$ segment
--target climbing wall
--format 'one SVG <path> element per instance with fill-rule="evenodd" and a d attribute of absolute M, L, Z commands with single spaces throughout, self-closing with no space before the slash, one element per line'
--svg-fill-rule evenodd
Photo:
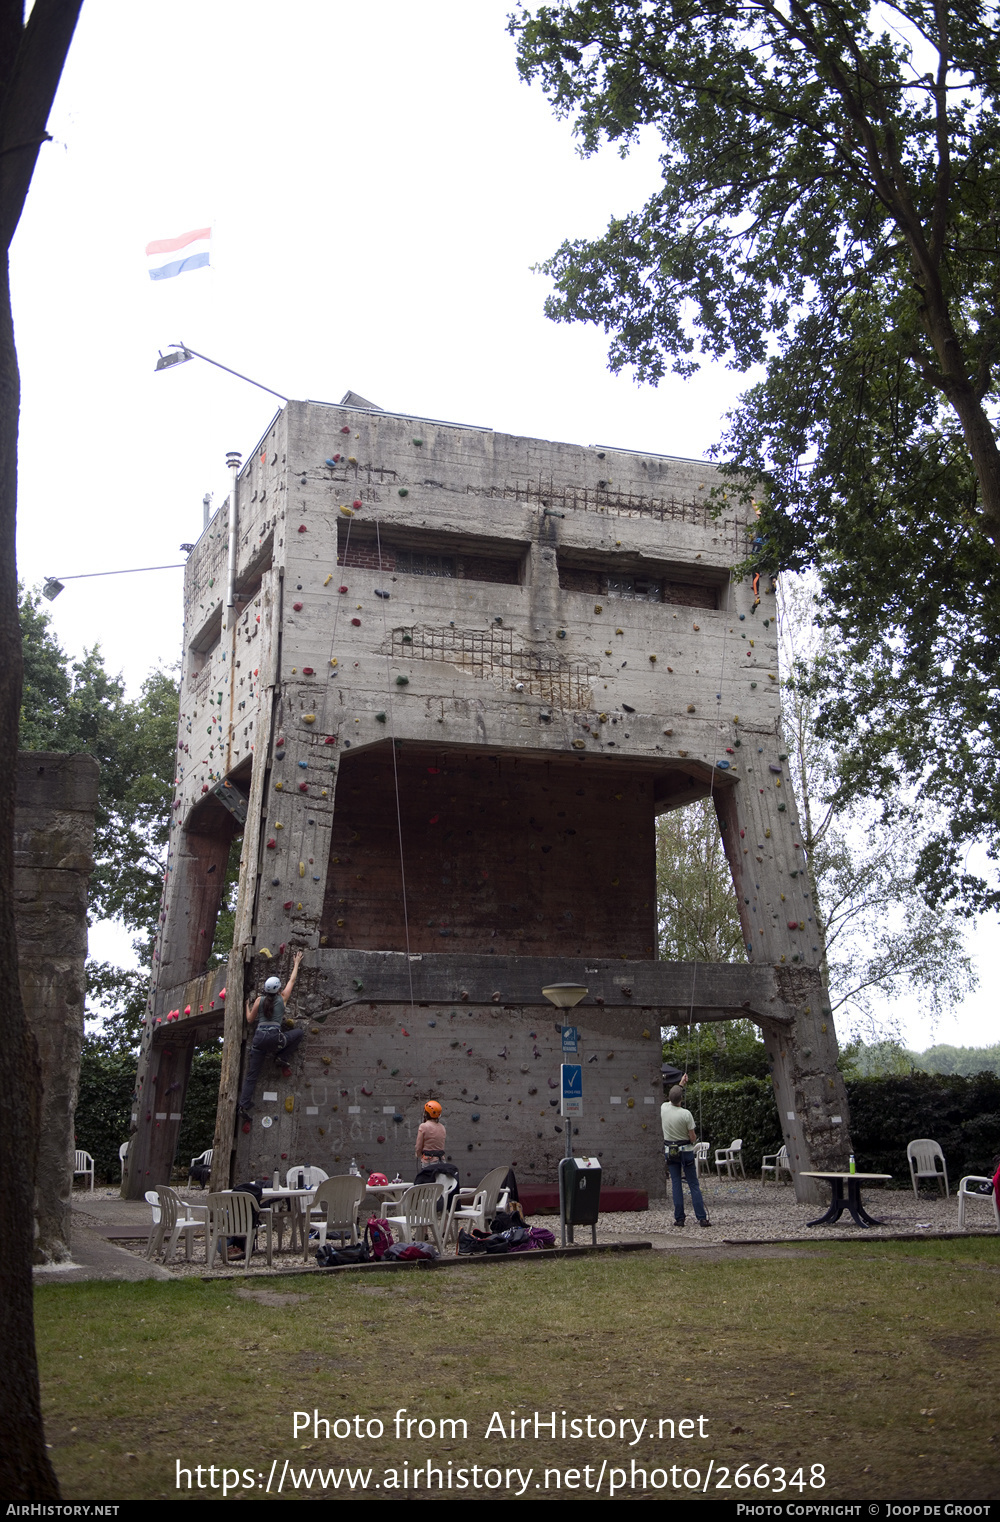
<path fill-rule="evenodd" d="M 307 1148 L 315 1164 L 338 1166 L 349 1140 L 396 1157 L 430 1091 L 454 1108 L 454 1147 L 485 1153 L 487 1135 L 546 1178 L 559 1135 L 535 1068 L 553 1078 L 553 1026 L 537 1014 L 533 961 L 564 956 L 568 978 L 603 956 L 637 969 L 654 958 L 654 826 L 657 813 L 710 795 L 717 807 L 743 924 L 748 968 L 763 963 L 795 976 L 761 1013 L 787 1140 L 802 1167 L 847 1153 L 846 1105 L 813 933 L 814 917 L 780 729 L 774 590 L 731 580 L 755 533 L 755 515 L 701 462 L 513 437 L 370 410 L 291 402 L 242 469 L 238 495 L 239 536 L 235 605 L 221 608 L 226 516 L 220 512 L 189 560 L 178 781 L 149 1042 L 163 1041 L 162 1021 L 191 1019 L 207 1002 L 187 992 L 214 923 L 211 875 L 238 822 L 243 838 L 236 941 L 231 959 L 216 1182 Z M 660 1009 L 615 1015 L 581 1005 L 578 1022 L 592 1041 L 597 1117 L 613 1174 L 659 1177 L 659 1153 L 643 1130 L 655 1070 L 649 1032 L 676 1007 L 676 988 Z M 515 1004 L 461 1010 L 353 986 L 344 969 L 359 948 L 460 966 L 463 953 L 516 961 L 523 990 Z M 245 1132 L 234 1113 L 246 1032 L 240 1006 L 272 970 L 286 977 L 296 946 L 307 951 L 295 999 L 312 1032 L 288 1079 L 261 1080 L 260 1112 Z"/>

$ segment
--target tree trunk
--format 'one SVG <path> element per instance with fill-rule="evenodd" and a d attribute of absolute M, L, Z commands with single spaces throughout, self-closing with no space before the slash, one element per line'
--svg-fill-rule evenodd
<path fill-rule="evenodd" d="M 40 1102 L 37 1048 L 20 999 L 13 901 L 14 815 L 22 673 L 15 553 L 19 380 L 10 297 L 8 249 L 21 214 L 82 0 L 35 0 L 27 24 L 23 24 L 23 0 L 0 0 L 0 247 L 3 261 L 0 297 L 0 990 L 0 1153 L 5 1167 L 0 1197 L 0 1373 L 0 1492 L 7 1501 L 45 1501 L 59 1498 L 58 1484 L 44 1442 L 33 1321 L 32 1253 L 34 1221 L 34 1172 Z"/>
<path fill-rule="evenodd" d="M 0 1349 L 3 1365 L 0 1387 L 0 1493 L 8 1500 L 38 1501 L 59 1498 L 59 1489 L 44 1443 L 33 1322 L 32 1254 L 34 1219 L 34 1171 L 40 1101 L 37 1047 L 20 998 L 13 898 L 13 869 L 16 760 L 22 677 L 22 664 L 15 567 L 15 539 L 19 381 L 11 312 L 8 261 L 4 254 L 0 295 L 0 976 L 2 1023 L 0 1074 L 0 1155 L 4 1160 L 4 1183 L 0 1193 L 0 1281 L 5 1286 L 0 1302 Z"/>

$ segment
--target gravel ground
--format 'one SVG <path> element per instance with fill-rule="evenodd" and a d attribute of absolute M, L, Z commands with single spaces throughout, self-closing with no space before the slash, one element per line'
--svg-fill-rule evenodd
<path fill-rule="evenodd" d="M 845 1210 L 836 1227 L 808 1227 L 807 1222 L 825 1213 L 825 1206 L 796 1203 L 791 1185 L 761 1185 L 757 1180 L 702 1179 L 702 1190 L 712 1230 L 698 1228 L 685 1187 L 687 1222 L 683 1232 L 674 1229 L 672 1204 L 668 1200 L 652 1203 L 647 1212 L 602 1215 L 598 1230 L 598 1240 L 629 1239 L 667 1234 L 674 1239 L 691 1240 L 691 1245 L 702 1245 L 721 1240 L 778 1242 L 792 1240 L 822 1241 L 825 1235 L 858 1236 L 862 1233 Z M 903 1233 L 916 1235 L 958 1230 L 958 1203 L 953 1193 L 950 1199 L 923 1189 L 918 1201 L 911 1190 L 886 1190 L 878 1185 L 862 1189 L 862 1201 L 867 1212 L 885 1225 L 865 1231 L 866 1238 Z M 990 1199 L 967 1206 L 966 1232 L 993 1233 L 996 1227 Z M 583 1241 L 584 1233 L 578 1229 L 578 1239 Z"/>
<path fill-rule="evenodd" d="M 702 1179 L 702 1189 L 712 1229 L 698 1228 L 687 1196 L 687 1223 L 682 1232 L 674 1228 L 672 1206 L 668 1200 L 654 1201 L 646 1211 L 602 1215 L 598 1227 L 598 1242 L 649 1240 L 657 1247 L 702 1249 L 723 1243 L 757 1242 L 778 1243 L 800 1240 L 822 1243 L 824 1239 L 862 1236 L 846 1211 L 835 1228 L 808 1227 L 807 1222 L 822 1214 L 825 1207 L 796 1203 L 792 1187 L 713 1178 Z M 862 1193 L 866 1209 L 884 1225 L 866 1231 L 866 1239 L 909 1233 L 916 1237 L 958 1230 L 958 1204 L 954 1195 L 947 1199 L 926 1190 L 917 1201 L 911 1191 L 885 1190 L 875 1185 Z M 273 1269 L 269 1271 L 262 1253 L 254 1258 L 249 1274 L 254 1277 L 304 1268 L 301 1252 L 275 1253 Z M 989 1200 L 968 1205 L 966 1233 L 993 1234 L 996 1226 Z M 116 1189 L 96 1190 L 87 1202 L 89 1215 L 102 1216 L 101 1201 L 108 1201 L 107 1217 L 121 1220 L 122 1204 Z M 141 1237 L 132 1242 L 117 1239 L 118 1245 L 142 1257 L 146 1249 L 148 1206 L 143 1202 L 141 1215 L 134 1201 L 127 1209 L 141 1227 Z M 168 1267 L 178 1277 L 205 1275 L 204 1246 L 197 1239 L 192 1263 L 180 1258 Z M 241 1264 L 217 1265 L 212 1276 L 242 1278 L 248 1274 Z M 589 1227 L 576 1229 L 577 1245 L 586 1245 L 590 1239 Z M 555 1217 L 538 1216 L 535 1223 L 555 1228 Z"/>

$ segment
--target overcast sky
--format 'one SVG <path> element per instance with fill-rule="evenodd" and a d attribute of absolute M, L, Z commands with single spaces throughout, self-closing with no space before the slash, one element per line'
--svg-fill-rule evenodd
<path fill-rule="evenodd" d="M 166 9 L 123 0 L 86 0 L 73 46 L 12 254 L 14 309 L 22 378 L 18 565 L 23 579 L 179 562 L 178 546 L 199 536 L 204 492 L 226 496 L 225 451 L 250 452 L 279 403 L 199 361 L 154 376 L 156 352 L 180 340 L 290 397 L 337 401 L 349 387 L 389 409 L 536 436 L 701 457 L 713 444 L 742 379 L 718 367 L 653 389 L 607 372 L 605 336 L 593 329 L 553 324 L 541 314 L 548 281 L 531 270 L 566 238 L 592 235 L 646 197 L 656 181 L 655 144 L 622 161 L 614 151 L 583 161 L 539 90 L 520 83 L 505 22 L 509 5 L 491 0 L 387 0 L 361 7 L 342 0 L 176 0 Z M 96 643 L 135 692 L 151 667 L 176 663 L 181 641 L 181 571 L 69 582 L 52 609 L 56 636 L 71 654 Z M 209 224 L 213 227 L 212 267 L 155 284 L 148 278 L 144 245 Z M 981 993 L 937 1031 L 942 1040 L 975 1043 L 995 1039 L 994 1000 Z M 998 962 L 1000 937 L 980 935 L 983 983 Z M 90 940 L 95 955 L 121 955 L 121 939 L 98 929 Z M 905 1030 L 911 1044 L 926 1046 L 931 1032 L 912 1009 Z"/>

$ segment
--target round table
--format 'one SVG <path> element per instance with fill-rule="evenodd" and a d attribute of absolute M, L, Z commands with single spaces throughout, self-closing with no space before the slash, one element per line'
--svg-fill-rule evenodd
<path fill-rule="evenodd" d="M 865 1228 L 887 1224 L 871 1216 L 865 1211 L 860 1198 L 860 1183 L 865 1182 L 888 1181 L 893 1175 L 877 1173 L 855 1173 L 835 1171 L 802 1171 L 800 1177 L 822 1179 L 831 1185 L 831 1205 L 824 1215 L 805 1224 L 809 1226 L 836 1223 L 846 1207 L 857 1226 Z M 847 1184 L 846 1199 L 844 1191 L 845 1180 Z"/>

